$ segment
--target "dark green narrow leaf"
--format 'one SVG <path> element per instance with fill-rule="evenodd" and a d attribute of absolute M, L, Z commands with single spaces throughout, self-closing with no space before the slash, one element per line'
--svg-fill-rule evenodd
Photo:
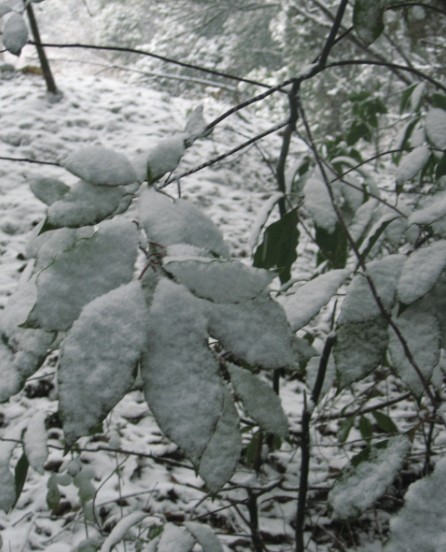
<path fill-rule="evenodd" d="M 349 416 L 342 422 L 340 426 L 337 434 L 338 440 L 340 444 L 345 443 L 351 430 L 354 425 L 355 420 L 355 416 Z"/>
<path fill-rule="evenodd" d="M 435 177 L 438 179 L 443 176 L 446 175 L 446 153 L 443 153 L 443 154 L 436 167 Z"/>
<path fill-rule="evenodd" d="M 434 108 L 438 108 L 446 110 L 446 95 L 437 93 L 433 93 L 431 99 L 432 105 Z"/>
<path fill-rule="evenodd" d="M 400 115 L 404 111 L 405 111 L 409 104 L 411 96 L 414 90 L 417 85 L 413 84 L 404 90 L 401 96 L 400 107 Z"/>
<path fill-rule="evenodd" d="M 381 224 L 374 227 L 374 233 L 367 238 L 367 243 L 364 249 L 361 253 L 363 259 L 366 259 L 373 247 L 384 232 L 389 224 L 399 217 L 399 214 L 394 217 L 390 218 L 384 218 Z"/>
<path fill-rule="evenodd" d="M 317 265 L 321 264 L 324 260 L 328 261 L 329 268 L 336 269 L 345 268 L 348 254 L 348 244 L 343 230 L 337 222 L 334 232 L 330 233 L 326 230 L 320 227 L 316 226 L 315 240 L 319 248 L 317 256 Z"/>
<path fill-rule="evenodd" d="M 29 467 L 29 463 L 25 453 L 22 454 L 16 465 L 15 470 L 15 484 L 16 496 L 15 501 L 13 507 L 17 504 L 24 486 L 26 480 Z"/>
<path fill-rule="evenodd" d="M 399 433 L 398 429 L 395 424 L 390 417 L 378 411 L 373 411 L 372 413 L 379 427 L 382 431 L 386 433 L 395 434 Z"/>
<path fill-rule="evenodd" d="M 381 0 L 356 0 L 353 12 L 353 24 L 356 31 L 360 38 L 368 45 L 372 43 L 380 36 L 384 29 L 383 14 L 383 9 Z"/>
<path fill-rule="evenodd" d="M 359 423 L 359 430 L 361 434 L 361 435 L 365 441 L 369 441 L 371 438 L 373 434 L 372 425 L 368 418 L 364 416 L 361 416 Z"/>
<path fill-rule="evenodd" d="M 278 271 L 279 277 L 282 283 L 287 282 L 291 277 L 291 266 L 297 258 L 296 248 L 298 244 L 299 232 L 297 227 L 298 221 L 297 209 L 293 209 L 282 217 L 280 220 L 273 223 L 267 227 L 264 234 L 262 243 L 258 246 L 254 255 L 253 264 L 254 267 L 270 269 L 275 267 Z"/>

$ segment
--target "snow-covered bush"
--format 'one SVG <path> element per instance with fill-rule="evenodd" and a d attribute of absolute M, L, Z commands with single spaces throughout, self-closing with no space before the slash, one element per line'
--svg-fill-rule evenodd
<path fill-rule="evenodd" d="M 57 399 L 65 452 L 75 456 L 48 479 L 47 505 L 53 510 L 59 505 L 61 485 L 77 487 L 84 517 L 98 532 L 77 550 L 110 550 L 150 515 L 140 510 L 123 515 L 109 532 L 103 531 L 95 505 L 94 474 L 75 457 L 80 444 L 106 432 L 101 424 L 130 391 L 140 389 L 163 434 L 181 450 L 214 498 L 225 489 L 245 490 L 247 501 L 232 500 L 231 507 L 247 506 L 253 550 L 265 550 L 258 519 L 259 497 L 270 492 L 273 505 L 279 502 L 278 492 L 289 492 L 286 479 L 292 469 L 297 501 L 286 522 L 294 531 L 295 551 L 304 551 L 313 441 L 317 432 L 332 439 L 329 446 L 348 453 L 349 461 L 330 467 L 340 475 L 335 481 L 326 474 L 325 515 L 337 523 L 351 523 L 389 495 L 398 500 L 396 487 L 404 469 L 422 453 L 424 478 L 408 489 L 406 503 L 391 523 L 386 551 L 401 550 L 416 542 L 417 550 L 440 552 L 445 542 L 443 526 L 430 520 L 443 502 L 444 460 L 435 463 L 444 435 L 446 220 L 446 87 L 434 77 L 409 65 L 403 68 L 415 81 L 397 85 L 400 108 L 367 90 L 350 89 L 343 128 L 318 143 L 300 87 L 331 68 L 328 59 L 345 23 L 352 22 L 356 40 L 367 49 L 383 36 L 388 12 L 398 7 L 389 2 L 355 1 L 350 10 L 345 0 L 339 2 L 320 55 L 298 75 L 251 102 L 287 90 L 290 118 L 274 130 L 285 127 L 275 175 L 279 190 L 271 194 L 254 227 L 251 240 L 253 267 L 232 257 L 219 228 L 192 203 L 164 192 L 186 149 L 231 114 L 247 106 L 248 100 L 207 126 L 198 109 L 182 132 L 165 139 L 135 161 L 116 151 L 97 146 L 79 148 L 64 160 L 64 169 L 81 180 L 70 186 L 62 180 L 43 178 L 33 184 L 33 193 L 49 207 L 27 250 L 32 259 L 0 320 L 0 400 L 6 401 L 22 390 L 28 378 L 57 355 Z M 28 466 L 42 474 L 48 455 L 45 415 L 41 412 L 17 424 L 5 435 L 0 454 L 1 509 L 13 509 L 25 483 Z M 191 522 L 151 527 L 144 550 L 221 550 L 221 545 L 207 525 Z M 280 380 L 299 381 L 301 413 L 288 405 L 280 394 Z M 231 482 L 241 460 L 268 480 L 263 488 L 258 481 Z M 289 144 L 296 128 L 309 148 L 300 159 L 291 159 Z M 396 421 L 388 407 L 407 400 L 411 415 Z M 308 264 L 304 283 L 297 268 L 303 257 Z M 287 466 L 279 464 L 283 448 L 291 451 Z M 401 66 L 378 60 L 387 69 L 401 72 Z M 267 223 L 277 202 L 280 217 Z M 392 127 L 382 139 L 380 128 L 390 122 Z M 376 400 L 391 389 L 399 396 Z M 416 534 L 427 525 L 431 536 Z M 113 452 L 113 435 L 104 436 Z M 298 470 L 292 463 L 298 448 Z M 357 64 L 346 59 L 350 72 Z M 372 67 L 375 61 L 357 61 Z M 364 168 L 376 161 L 376 170 Z M 349 433 L 357 437 L 346 445 Z"/>

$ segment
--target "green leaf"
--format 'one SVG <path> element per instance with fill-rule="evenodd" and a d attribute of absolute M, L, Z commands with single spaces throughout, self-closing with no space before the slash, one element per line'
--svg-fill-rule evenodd
<path fill-rule="evenodd" d="M 399 432 L 397 427 L 390 417 L 379 411 L 373 411 L 372 413 L 379 427 L 383 432 L 391 434 L 398 434 Z"/>
<path fill-rule="evenodd" d="M 26 480 L 28 472 L 29 467 L 29 463 L 26 454 L 23 452 L 17 463 L 15 469 L 14 477 L 15 485 L 15 501 L 13 507 L 15 506 L 19 499 L 24 487 Z"/>
<path fill-rule="evenodd" d="M 46 225 L 53 229 L 63 227 L 77 228 L 82 226 L 93 225 L 113 215 L 117 210 L 123 199 L 127 194 L 126 188 L 118 186 L 112 187 L 98 186 L 81 181 L 79 181 L 72 186 L 69 192 L 65 193 L 62 198 L 53 202 L 48 209 Z"/>
<path fill-rule="evenodd" d="M 373 319 L 380 314 L 380 310 L 372 293 L 370 287 L 369 282 L 363 273 L 360 273 L 355 276 L 347 290 L 346 295 L 341 307 L 341 311 L 338 318 L 338 324 L 357 322 Z M 368 263 L 366 266 L 368 275 L 373 283 L 384 308 L 388 311 L 392 308 L 395 302 L 396 292 L 399 276 L 406 258 L 404 255 L 389 255 L 382 259 Z"/>
<path fill-rule="evenodd" d="M 335 517 L 341 519 L 348 519 L 357 517 L 376 502 L 385 492 L 387 488 L 393 481 L 399 472 L 410 449 L 410 443 L 406 436 L 398 436 L 366 449 L 356 456 L 338 478 L 328 496 L 328 503 L 333 510 Z"/>
<path fill-rule="evenodd" d="M 273 223 L 266 228 L 262 242 L 257 248 L 253 260 L 254 267 L 270 269 L 276 267 L 280 279 L 283 284 L 291 278 L 291 268 L 297 257 L 296 249 L 298 244 L 299 232 L 297 227 L 298 221 L 298 216 L 297 209 L 293 209 L 284 215 L 280 220 Z"/>
<path fill-rule="evenodd" d="M 337 435 L 339 443 L 342 444 L 346 441 L 350 432 L 354 425 L 355 421 L 355 416 L 350 416 L 343 420 L 338 430 Z"/>
<path fill-rule="evenodd" d="M 223 549 L 217 538 L 211 528 L 206 525 L 195 522 L 186 522 L 185 526 L 192 534 L 197 541 L 202 547 L 203 551 L 208 552 L 223 552 Z"/>
<path fill-rule="evenodd" d="M 352 383 L 363 378 L 377 368 L 384 358 L 387 347 L 388 339 L 387 322 L 383 317 L 380 316 L 364 322 L 358 322 L 348 323 L 340 326 L 337 331 L 337 338 L 334 350 L 334 355 L 338 380 L 341 389 L 346 387 Z"/>
<path fill-rule="evenodd" d="M 339 270 L 332 270 L 316 277 L 305 284 L 295 288 L 291 288 L 290 293 L 279 297 L 278 302 L 283 306 L 288 320 L 293 330 L 296 331 L 307 325 L 310 321 L 321 309 L 325 305 L 330 301 L 344 281 L 350 274 L 350 270 L 345 269 Z"/>
<path fill-rule="evenodd" d="M 208 347 L 207 321 L 201 300 L 197 299 L 184 287 L 162 277 L 157 285 L 145 329 L 147 333 L 147 350 L 141 366 L 145 397 L 162 431 L 183 450 L 196 466 L 212 437 L 222 412 L 224 400 L 224 388 L 220 379 L 218 362 Z"/>
<path fill-rule="evenodd" d="M 288 435 L 288 422 L 282 407 L 280 399 L 269 385 L 247 370 L 232 364 L 228 364 L 228 369 L 233 387 L 237 396 L 239 397 L 247 414 L 257 422 L 264 431 L 275 434 L 284 438 Z"/>
<path fill-rule="evenodd" d="M 194 547 L 196 540 L 187 529 L 178 526 L 171 523 L 167 523 L 164 528 L 157 548 L 156 549 L 157 552 L 191 552 Z"/>
<path fill-rule="evenodd" d="M 442 109 L 446 111 L 446 95 L 438 93 L 434 93 L 431 98 L 431 102 L 433 107 Z"/>
<path fill-rule="evenodd" d="M 294 363 L 294 353 L 292 347 L 293 335 L 282 307 L 268 296 L 260 296 L 255 299 L 236 304 L 212 304 L 208 310 L 210 335 L 218 339 L 225 349 L 229 351 L 237 358 L 242 359 L 251 364 L 258 364 L 266 368 L 281 368 Z"/>
<path fill-rule="evenodd" d="M 15 294 L 10 298 L 6 308 L 2 310 L 0 320 L 0 402 L 6 401 L 13 395 L 20 391 L 28 377 L 37 371 L 44 361 L 55 338 L 54 334 L 39 330 L 22 328 L 21 324 L 25 322 L 35 301 L 36 295 L 36 287 L 33 279 L 21 284 Z"/>
<path fill-rule="evenodd" d="M 424 377 L 425 381 L 429 382 L 434 370 L 440 359 L 440 330 L 438 320 L 434 313 L 424 311 L 424 306 L 416 303 L 408 307 L 395 321 L 398 328 L 406 342 L 418 367 Z M 390 331 L 389 350 L 394 368 L 402 380 L 416 396 L 421 396 L 425 390 L 423 383 L 414 368 L 408 359 L 401 342 L 392 328 Z"/>
<path fill-rule="evenodd" d="M 186 286 L 191 292 L 200 297 L 219 303 L 236 303 L 253 299 L 264 292 L 274 277 L 274 275 L 264 270 L 247 266 L 236 260 L 224 260 L 209 258 L 198 258 L 193 260 L 189 259 L 182 260 L 168 259 L 163 265 L 166 271 L 174 276 L 176 281 Z"/>
<path fill-rule="evenodd" d="M 385 547 L 385 552 L 427 551 L 440 552 L 444 549 L 446 520 L 445 500 L 446 458 L 439 458 L 432 475 L 423 478 L 410 485 L 404 497 L 405 503 L 390 523 L 390 538 Z"/>
<path fill-rule="evenodd" d="M 97 298 L 85 306 L 63 343 L 58 373 L 59 405 L 67 447 L 81 436 L 86 435 L 100 423 L 131 388 L 134 382 L 136 367 L 146 343 L 146 327 L 148 316 L 148 309 L 145 303 L 145 297 L 139 281 L 135 281 L 111 291 Z"/>
<path fill-rule="evenodd" d="M 242 440 L 239 425 L 239 419 L 238 414 L 229 391 L 225 389 L 223 409 L 215 427 L 214 432 L 201 458 L 198 472 L 205 482 L 208 489 L 212 492 L 216 492 L 221 489 L 226 482 L 231 478 L 234 473 L 241 454 L 242 446 Z"/>
<path fill-rule="evenodd" d="M 330 233 L 322 227 L 316 226 L 315 240 L 319 248 L 317 255 L 317 263 L 318 265 L 325 261 L 328 261 L 328 267 L 334 269 L 340 269 L 345 268 L 348 256 L 348 242 L 345 233 L 339 223 L 336 223 L 334 232 Z"/>
<path fill-rule="evenodd" d="M 138 179 L 134 167 L 125 155 L 103 147 L 90 145 L 79 149 L 69 155 L 65 161 L 64 166 L 67 170 L 84 181 L 99 186 L 124 186 L 135 183 Z"/>
<path fill-rule="evenodd" d="M 52 473 L 47 482 L 47 489 L 46 501 L 49 509 L 53 511 L 57 508 L 61 498 L 61 494 L 58 485 L 57 474 Z"/>
<path fill-rule="evenodd" d="M 179 199 L 174 201 L 166 195 L 145 187 L 141 192 L 139 201 L 140 213 L 140 221 L 148 239 L 164 247 L 176 244 L 188 244 L 211 252 L 218 256 L 229 257 L 229 250 L 220 231 L 210 218 L 205 215 L 202 211 L 187 201 Z"/>
<path fill-rule="evenodd" d="M 368 235 L 361 245 L 360 253 L 363 259 L 367 259 L 367 258 L 371 251 L 383 234 L 387 228 L 392 222 L 401 216 L 397 214 L 385 214 L 376 222 L 370 230 Z"/>
<path fill-rule="evenodd" d="M 367 417 L 363 416 L 361 416 L 359 422 L 359 430 L 363 439 L 368 442 L 372 438 L 373 434 L 372 424 L 371 423 Z"/>
<path fill-rule="evenodd" d="M 353 16 L 353 25 L 360 38 L 368 45 L 372 43 L 380 36 L 384 29 L 383 12 L 384 12 L 381 0 L 356 0 L 354 5 Z"/>
<path fill-rule="evenodd" d="M 445 175 L 446 175 L 446 153 L 443 153 L 443 154 L 439 161 L 438 162 L 435 175 L 436 179 L 438 179 Z"/>
<path fill-rule="evenodd" d="M 137 254 L 138 234 L 136 227 L 132 222 L 117 217 L 113 220 L 103 222 L 97 231 L 91 238 L 81 239 L 71 248 L 56 256 L 53 263 L 39 273 L 37 277 L 37 300 L 30 314 L 29 321 L 47 330 L 67 330 L 78 317 L 84 305 L 101 295 L 106 293 L 132 279 Z"/>
<path fill-rule="evenodd" d="M 358 121 L 354 121 L 351 126 L 346 135 L 346 141 L 349 146 L 353 145 L 357 143 L 361 138 L 369 143 L 372 139 L 372 133 L 369 126 L 364 122 Z"/>
<path fill-rule="evenodd" d="M 45 204 L 50 205 L 56 201 L 61 199 L 66 193 L 70 191 L 70 187 L 58 179 L 52 178 L 41 178 L 31 183 L 31 190 L 36 197 Z"/>
<path fill-rule="evenodd" d="M 397 290 L 397 295 L 399 300 L 406 305 L 413 303 L 422 297 L 433 288 L 446 266 L 446 240 L 441 240 L 419 249 L 415 250 L 406 260 L 403 267 Z"/>

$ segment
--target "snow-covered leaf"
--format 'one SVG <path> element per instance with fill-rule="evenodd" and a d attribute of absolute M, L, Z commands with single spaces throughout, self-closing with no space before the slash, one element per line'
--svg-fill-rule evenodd
<path fill-rule="evenodd" d="M 187 244 L 206 249 L 224 257 L 229 256 L 229 251 L 219 230 L 212 221 L 197 208 L 185 200 L 178 200 L 174 201 L 164 194 L 146 188 L 141 192 L 140 201 L 140 217 L 141 223 L 149 239 L 163 246 L 178 244 Z"/>
<path fill-rule="evenodd" d="M 138 280 L 113 290 L 93 300 L 83 308 L 79 317 L 74 323 L 63 344 L 58 375 L 59 383 L 60 409 L 66 441 L 69 447 L 78 437 L 86 434 L 100 423 L 115 405 L 120 401 L 133 385 L 137 363 L 141 356 L 146 340 L 146 328 L 148 313 L 142 288 Z"/>
<path fill-rule="evenodd" d="M 396 180 L 397 184 L 401 184 L 413 178 L 421 171 L 428 161 L 430 154 L 430 150 L 427 146 L 423 145 L 416 148 L 408 154 L 404 156 L 397 169 L 396 174 Z"/>
<path fill-rule="evenodd" d="M 48 455 L 46 421 L 46 414 L 42 409 L 32 416 L 28 424 L 23 438 L 24 444 L 24 450 L 30 466 L 40 474 L 44 474 L 44 465 L 47 459 Z"/>
<path fill-rule="evenodd" d="M 248 243 L 251 252 L 256 246 L 262 229 L 265 225 L 272 210 L 278 201 L 284 197 L 284 194 L 281 192 L 277 192 L 271 196 L 268 200 L 263 203 L 262 207 L 257 216 L 253 224 Z"/>
<path fill-rule="evenodd" d="M 70 191 L 70 187 L 60 180 L 53 178 L 41 178 L 31 183 L 31 190 L 36 197 L 45 204 L 50 205 L 56 201 L 61 199 L 66 193 Z"/>
<path fill-rule="evenodd" d="M 372 226 L 369 231 L 367 235 L 361 244 L 359 251 L 363 259 L 366 259 L 371 253 L 376 246 L 383 237 L 387 229 L 393 222 L 399 218 L 399 215 L 392 211 L 390 212 L 386 212 L 381 216 L 378 219 Z"/>
<path fill-rule="evenodd" d="M 427 136 L 434 146 L 442 150 L 446 149 L 446 111 L 442 109 L 438 108 L 433 108 L 428 111 L 426 118 L 425 125 Z"/>
<path fill-rule="evenodd" d="M 32 257 L 36 257 L 35 268 L 36 273 L 44 268 L 48 267 L 56 257 L 60 255 L 65 251 L 73 247 L 79 240 L 91 238 L 94 234 L 94 227 L 85 227 L 80 229 L 64 228 L 48 231 L 38 235 L 30 244 L 26 253 Z"/>
<path fill-rule="evenodd" d="M 224 401 L 223 410 L 218 421 L 211 439 L 202 456 L 199 467 L 199 475 L 202 477 L 210 491 L 215 492 L 221 489 L 226 482 L 231 478 L 235 471 L 242 449 L 242 440 L 239 427 L 239 418 L 231 396 L 226 389 L 224 396 Z"/>
<path fill-rule="evenodd" d="M 439 460 L 432 474 L 410 485 L 405 495 L 405 504 L 394 518 L 390 521 L 390 538 L 385 547 L 385 552 L 405 552 L 409 551 L 430 552 L 444 552 L 446 545 L 446 494 L 444 490 L 446 486 L 446 458 Z"/>
<path fill-rule="evenodd" d="M 157 552 L 190 552 L 196 543 L 195 539 L 190 532 L 183 528 L 170 523 L 165 525 L 157 548 Z"/>
<path fill-rule="evenodd" d="M 167 258 L 164 266 L 167 272 L 173 275 L 178 282 L 184 285 L 192 292 L 200 297 L 219 303 L 235 303 L 252 299 L 261 294 L 273 279 L 274 275 L 264 270 L 249 267 L 238 261 L 226 260 L 201 259 L 181 261 L 171 260 Z"/>
<path fill-rule="evenodd" d="M 15 448 L 20 441 L 22 432 L 24 428 L 24 424 L 20 421 L 2 436 L 4 438 L 0 442 L 0 510 L 7 512 L 14 506 L 16 499 L 16 489 L 14 476 L 10 469 L 10 462 Z"/>
<path fill-rule="evenodd" d="M 129 160 L 125 155 L 101 146 L 87 146 L 79 149 L 69 155 L 64 162 L 64 167 L 70 172 L 86 182 L 99 186 L 123 186 L 131 184 L 138 180 L 135 170 Z"/>
<path fill-rule="evenodd" d="M 207 133 L 206 128 L 207 124 L 204 118 L 203 113 L 204 108 L 203 105 L 198 105 L 194 110 L 188 119 L 185 128 L 185 133 L 187 136 L 187 141 L 188 147 L 196 140 L 204 137 Z"/>
<path fill-rule="evenodd" d="M 200 300 L 191 295 L 187 289 L 164 278 L 158 283 L 150 310 L 150 315 L 146 329 L 148 337 L 147 351 L 141 368 L 146 399 L 164 433 L 181 448 L 193 462 L 197 463 L 210 440 L 223 407 L 223 389 L 219 374 L 219 365 L 207 345 L 207 322 Z"/>
<path fill-rule="evenodd" d="M 423 312 L 422 308 L 417 308 L 419 304 L 412 304 L 409 308 L 405 309 L 395 322 L 406 342 L 416 363 L 428 383 L 440 357 L 440 332 L 438 320 L 432 312 Z M 401 378 L 414 393 L 419 396 L 424 392 L 424 387 L 415 369 L 407 358 L 401 343 L 393 329 L 389 327 L 389 349 L 394 367 Z"/>
<path fill-rule="evenodd" d="M 255 420 L 264 431 L 275 434 L 281 437 L 286 437 L 288 433 L 288 424 L 287 419 L 283 411 L 280 399 L 270 386 L 247 370 L 232 364 L 228 364 L 228 369 L 231 381 L 236 394 L 241 401 L 246 412 L 249 416 Z"/>
<path fill-rule="evenodd" d="M 21 284 L 17 292 L 11 297 L 7 306 L 0 314 L 0 402 L 6 401 L 13 395 L 20 391 L 27 378 L 31 376 L 40 366 L 47 354 L 49 348 L 54 341 L 55 335 L 42 330 L 26 329 L 17 327 L 25 322 L 35 301 L 37 292 L 34 279 Z"/>
<path fill-rule="evenodd" d="M 291 295 L 279 296 L 278 301 L 282 306 L 293 331 L 297 331 L 306 325 L 335 294 L 337 290 L 348 276 L 351 272 L 346 269 L 340 269 L 336 270 L 332 270 L 315 278 L 307 283 L 299 287 L 293 292 L 294 288 L 291 289 Z"/>
<path fill-rule="evenodd" d="M 47 215 L 47 225 L 57 228 L 62 227 L 78 227 L 95 224 L 114 214 L 117 210 L 121 201 L 126 194 L 125 188 L 116 186 L 114 187 L 97 186 L 83 181 L 79 181 L 71 187 L 70 191 L 61 198 L 50 205 Z"/>
<path fill-rule="evenodd" d="M 292 333 L 284 312 L 280 305 L 268 297 L 260 297 L 253 300 L 237 304 L 212 304 L 209 309 L 209 333 L 220 341 L 225 349 L 251 364 L 258 364 L 266 368 L 277 368 L 286 366 L 293 363 L 294 357 L 291 344 L 292 340 Z"/>
<path fill-rule="evenodd" d="M 357 209 L 355 213 L 349 229 L 351 235 L 354 241 L 360 243 L 364 237 L 367 230 L 376 220 L 376 217 L 379 212 L 378 205 L 378 201 L 374 198 L 370 198 Z"/>
<path fill-rule="evenodd" d="M 146 173 L 144 176 L 143 180 L 147 180 L 149 184 L 151 184 L 163 176 L 164 174 L 172 172 L 178 165 L 185 150 L 185 140 L 188 135 L 182 134 L 178 134 L 162 140 L 158 143 L 156 147 L 151 150 L 146 157 Z"/>
<path fill-rule="evenodd" d="M 356 0 L 354 5 L 353 18 L 354 27 L 358 35 L 365 44 L 369 45 L 375 41 L 380 36 L 384 29 L 383 16 L 383 6 L 382 0 L 375 0 L 371 2 L 370 0 Z"/>
<path fill-rule="evenodd" d="M 338 319 L 339 324 L 364 321 L 374 318 L 381 313 L 372 293 L 368 282 L 364 274 L 357 274 L 347 290 Z M 387 310 L 391 309 L 395 301 L 396 289 L 399 277 L 403 264 L 407 258 L 403 255 L 390 255 L 380 260 L 367 264 L 367 272 L 373 282 L 378 295 L 385 309 Z"/>
<path fill-rule="evenodd" d="M 19 56 L 23 47 L 25 46 L 28 40 L 28 30 L 22 15 L 15 12 L 7 16 L 4 26 L 2 38 L 5 48 L 14 55 Z"/>
<path fill-rule="evenodd" d="M 431 224 L 446 215 L 446 194 L 444 191 L 429 198 L 428 204 L 410 215 L 408 222 L 410 224 L 415 224 L 424 225 Z"/>
<path fill-rule="evenodd" d="M 341 476 L 335 483 L 328 497 L 328 503 L 333 510 L 335 517 L 345 519 L 356 517 L 370 507 L 382 496 L 398 474 L 410 449 L 410 442 L 406 436 L 397 436 L 368 449 L 360 453 L 363 460 L 354 462 Z"/>
<path fill-rule="evenodd" d="M 97 297 L 131 280 L 137 253 L 138 234 L 134 224 L 122 219 L 116 218 L 110 221 L 103 222 L 93 237 L 79 240 L 74 246 L 56 257 L 53 263 L 39 273 L 37 277 L 37 299 L 29 319 L 29 324 L 35 324 L 47 330 L 67 330 L 79 315 L 83 306 Z"/>
<path fill-rule="evenodd" d="M 334 349 L 334 355 L 339 384 L 342 389 L 354 382 L 363 378 L 373 371 L 380 363 L 383 359 L 387 348 L 388 338 L 387 323 L 385 319 L 379 316 L 376 318 L 362 322 L 347 323 L 339 327 L 336 334 L 337 337 Z"/>
<path fill-rule="evenodd" d="M 417 250 L 407 259 L 403 266 L 397 290 L 398 299 L 404 304 L 408 305 L 422 297 L 433 288 L 440 275 L 446 266 L 446 240 L 440 240 Z"/>
<path fill-rule="evenodd" d="M 109 552 L 113 549 L 116 544 L 123 540 L 128 530 L 135 526 L 143 520 L 148 514 L 144 512 L 140 512 L 136 511 L 129 514 L 120 519 L 111 532 L 107 537 L 100 548 L 100 552 Z"/>
<path fill-rule="evenodd" d="M 0 4 L 0 17 L 2 17 L 6 14 L 12 11 L 12 7 L 8 4 L 10 3 L 2 2 Z"/>
<path fill-rule="evenodd" d="M 206 525 L 199 523 L 190 521 L 185 523 L 185 527 L 190 531 L 197 541 L 201 546 L 204 552 L 224 552 L 222 546 L 217 538 L 211 528 Z"/>
<path fill-rule="evenodd" d="M 312 177 L 307 180 L 304 190 L 305 196 L 305 202 L 304 204 L 310 213 L 316 225 L 331 234 L 335 229 L 337 221 L 337 217 L 325 184 L 321 178 Z"/>

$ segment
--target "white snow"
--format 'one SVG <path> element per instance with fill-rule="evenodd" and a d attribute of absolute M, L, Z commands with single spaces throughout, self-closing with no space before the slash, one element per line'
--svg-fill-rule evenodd
<path fill-rule="evenodd" d="M 126 156 L 113 150 L 100 146 L 87 146 L 75 151 L 66 158 L 64 162 L 64 167 L 70 172 L 89 183 L 99 186 L 123 186 L 131 184 L 138 180 L 136 173 L 132 165 Z"/>
<path fill-rule="evenodd" d="M 363 273 L 359 273 L 355 277 L 348 288 L 342 305 L 340 314 L 338 318 L 338 323 L 343 324 L 349 322 L 359 322 L 374 318 L 380 314 L 380 309 L 370 288 L 369 282 Z M 389 255 L 380 260 L 370 262 L 366 266 L 367 272 L 375 287 L 376 292 L 380 299 L 385 310 L 389 312 L 395 301 L 396 289 L 401 271 L 406 258 L 404 255 L 398 255 Z"/>
<path fill-rule="evenodd" d="M 228 369 L 233 387 L 237 396 L 241 401 L 248 415 L 252 418 L 267 432 L 273 433 L 283 438 L 287 436 L 288 432 L 288 422 L 281 405 L 280 399 L 275 393 L 270 385 L 265 382 L 245 369 L 232 364 L 228 364 Z"/>
<path fill-rule="evenodd" d="M 431 151 L 427 146 L 423 145 L 416 148 L 408 154 L 404 156 L 396 172 L 396 180 L 397 184 L 401 184 L 413 178 L 421 171 L 428 161 Z"/>
<path fill-rule="evenodd" d="M 398 299 L 407 306 L 422 297 L 433 288 L 439 277 L 446 265 L 446 240 L 440 240 L 413 252 L 405 262 L 403 266 L 397 290 Z"/>
<path fill-rule="evenodd" d="M 443 150 L 446 148 L 446 111 L 442 109 L 438 108 L 432 108 L 427 113 L 425 122 L 426 132 L 427 136 L 436 148 Z"/>
<path fill-rule="evenodd" d="M 82 307 L 98 296 L 108 292 L 122 284 L 127 282 L 132 278 L 136 259 L 138 234 L 134 224 L 116 216 L 113 220 L 103 222 L 92 238 L 81 239 L 70 249 L 57 256 L 53 263 L 39 273 L 37 279 L 37 300 L 29 318 L 46 330 L 67 330 L 81 312 Z"/>
<path fill-rule="evenodd" d="M 335 294 L 338 289 L 349 275 L 351 270 L 345 269 L 340 269 L 336 270 L 332 270 L 315 278 L 307 283 L 295 288 L 291 288 L 290 294 L 279 296 L 278 301 L 282 306 L 293 331 L 297 331 L 306 325 Z"/>
<path fill-rule="evenodd" d="M 2 35 L 3 42 L 7 50 L 13 54 L 18 56 L 28 40 L 28 30 L 22 15 L 16 12 L 6 15 L 3 30 L 3 37 Z"/>
<path fill-rule="evenodd" d="M 223 389 L 218 372 L 218 364 L 207 345 L 207 323 L 200 300 L 193 297 L 187 289 L 162 277 L 158 284 L 150 310 L 147 328 L 147 350 L 141 370 L 144 382 L 144 391 L 148 403 L 164 433 L 186 452 L 189 458 L 197 462 L 208 444 L 214 432 L 215 426 L 223 408 Z"/>
<path fill-rule="evenodd" d="M 31 467 L 39 473 L 44 474 L 44 465 L 48 457 L 47 436 L 47 432 L 45 424 L 46 420 L 46 412 L 42 410 L 34 413 L 27 426 L 24 436 L 24 450 L 28 461 Z"/>
<path fill-rule="evenodd" d="M 328 502 L 333 509 L 335 516 L 342 519 L 346 519 L 357 516 L 375 503 L 378 498 L 383 495 L 387 487 L 392 483 L 399 471 L 410 448 L 410 440 L 405 436 L 400 436 L 390 439 L 386 447 L 381 449 L 375 448 L 371 454 L 370 459 L 361 463 L 341 477 L 335 484 L 329 494 Z"/>
<path fill-rule="evenodd" d="M 184 285 L 192 292 L 200 297 L 211 300 L 217 303 L 236 303 L 254 298 L 264 292 L 275 275 L 265 270 L 249 267 L 236 260 L 221 260 L 203 259 L 179 261 L 172 261 L 167 258 L 164 262 L 164 266 L 168 273 L 172 274 L 178 282 Z"/>
<path fill-rule="evenodd" d="M 136 365 L 143 352 L 146 341 L 146 327 L 148 319 L 148 312 L 140 282 L 136 281 L 117 288 L 93 300 L 84 307 L 63 343 L 60 364 L 58 372 L 60 409 L 67 443 L 71 444 L 79 437 L 86 434 L 101 422 L 108 413 L 130 389 L 134 381 Z"/>
<path fill-rule="evenodd" d="M 283 310 L 280 305 L 268 297 L 260 297 L 253 300 L 235 304 L 214 304 L 209 309 L 209 331 L 212 336 L 217 338 L 228 351 L 252 364 L 258 364 L 266 368 L 279 368 L 294 364 L 294 354 L 291 346 L 292 338 L 292 333 Z"/>

